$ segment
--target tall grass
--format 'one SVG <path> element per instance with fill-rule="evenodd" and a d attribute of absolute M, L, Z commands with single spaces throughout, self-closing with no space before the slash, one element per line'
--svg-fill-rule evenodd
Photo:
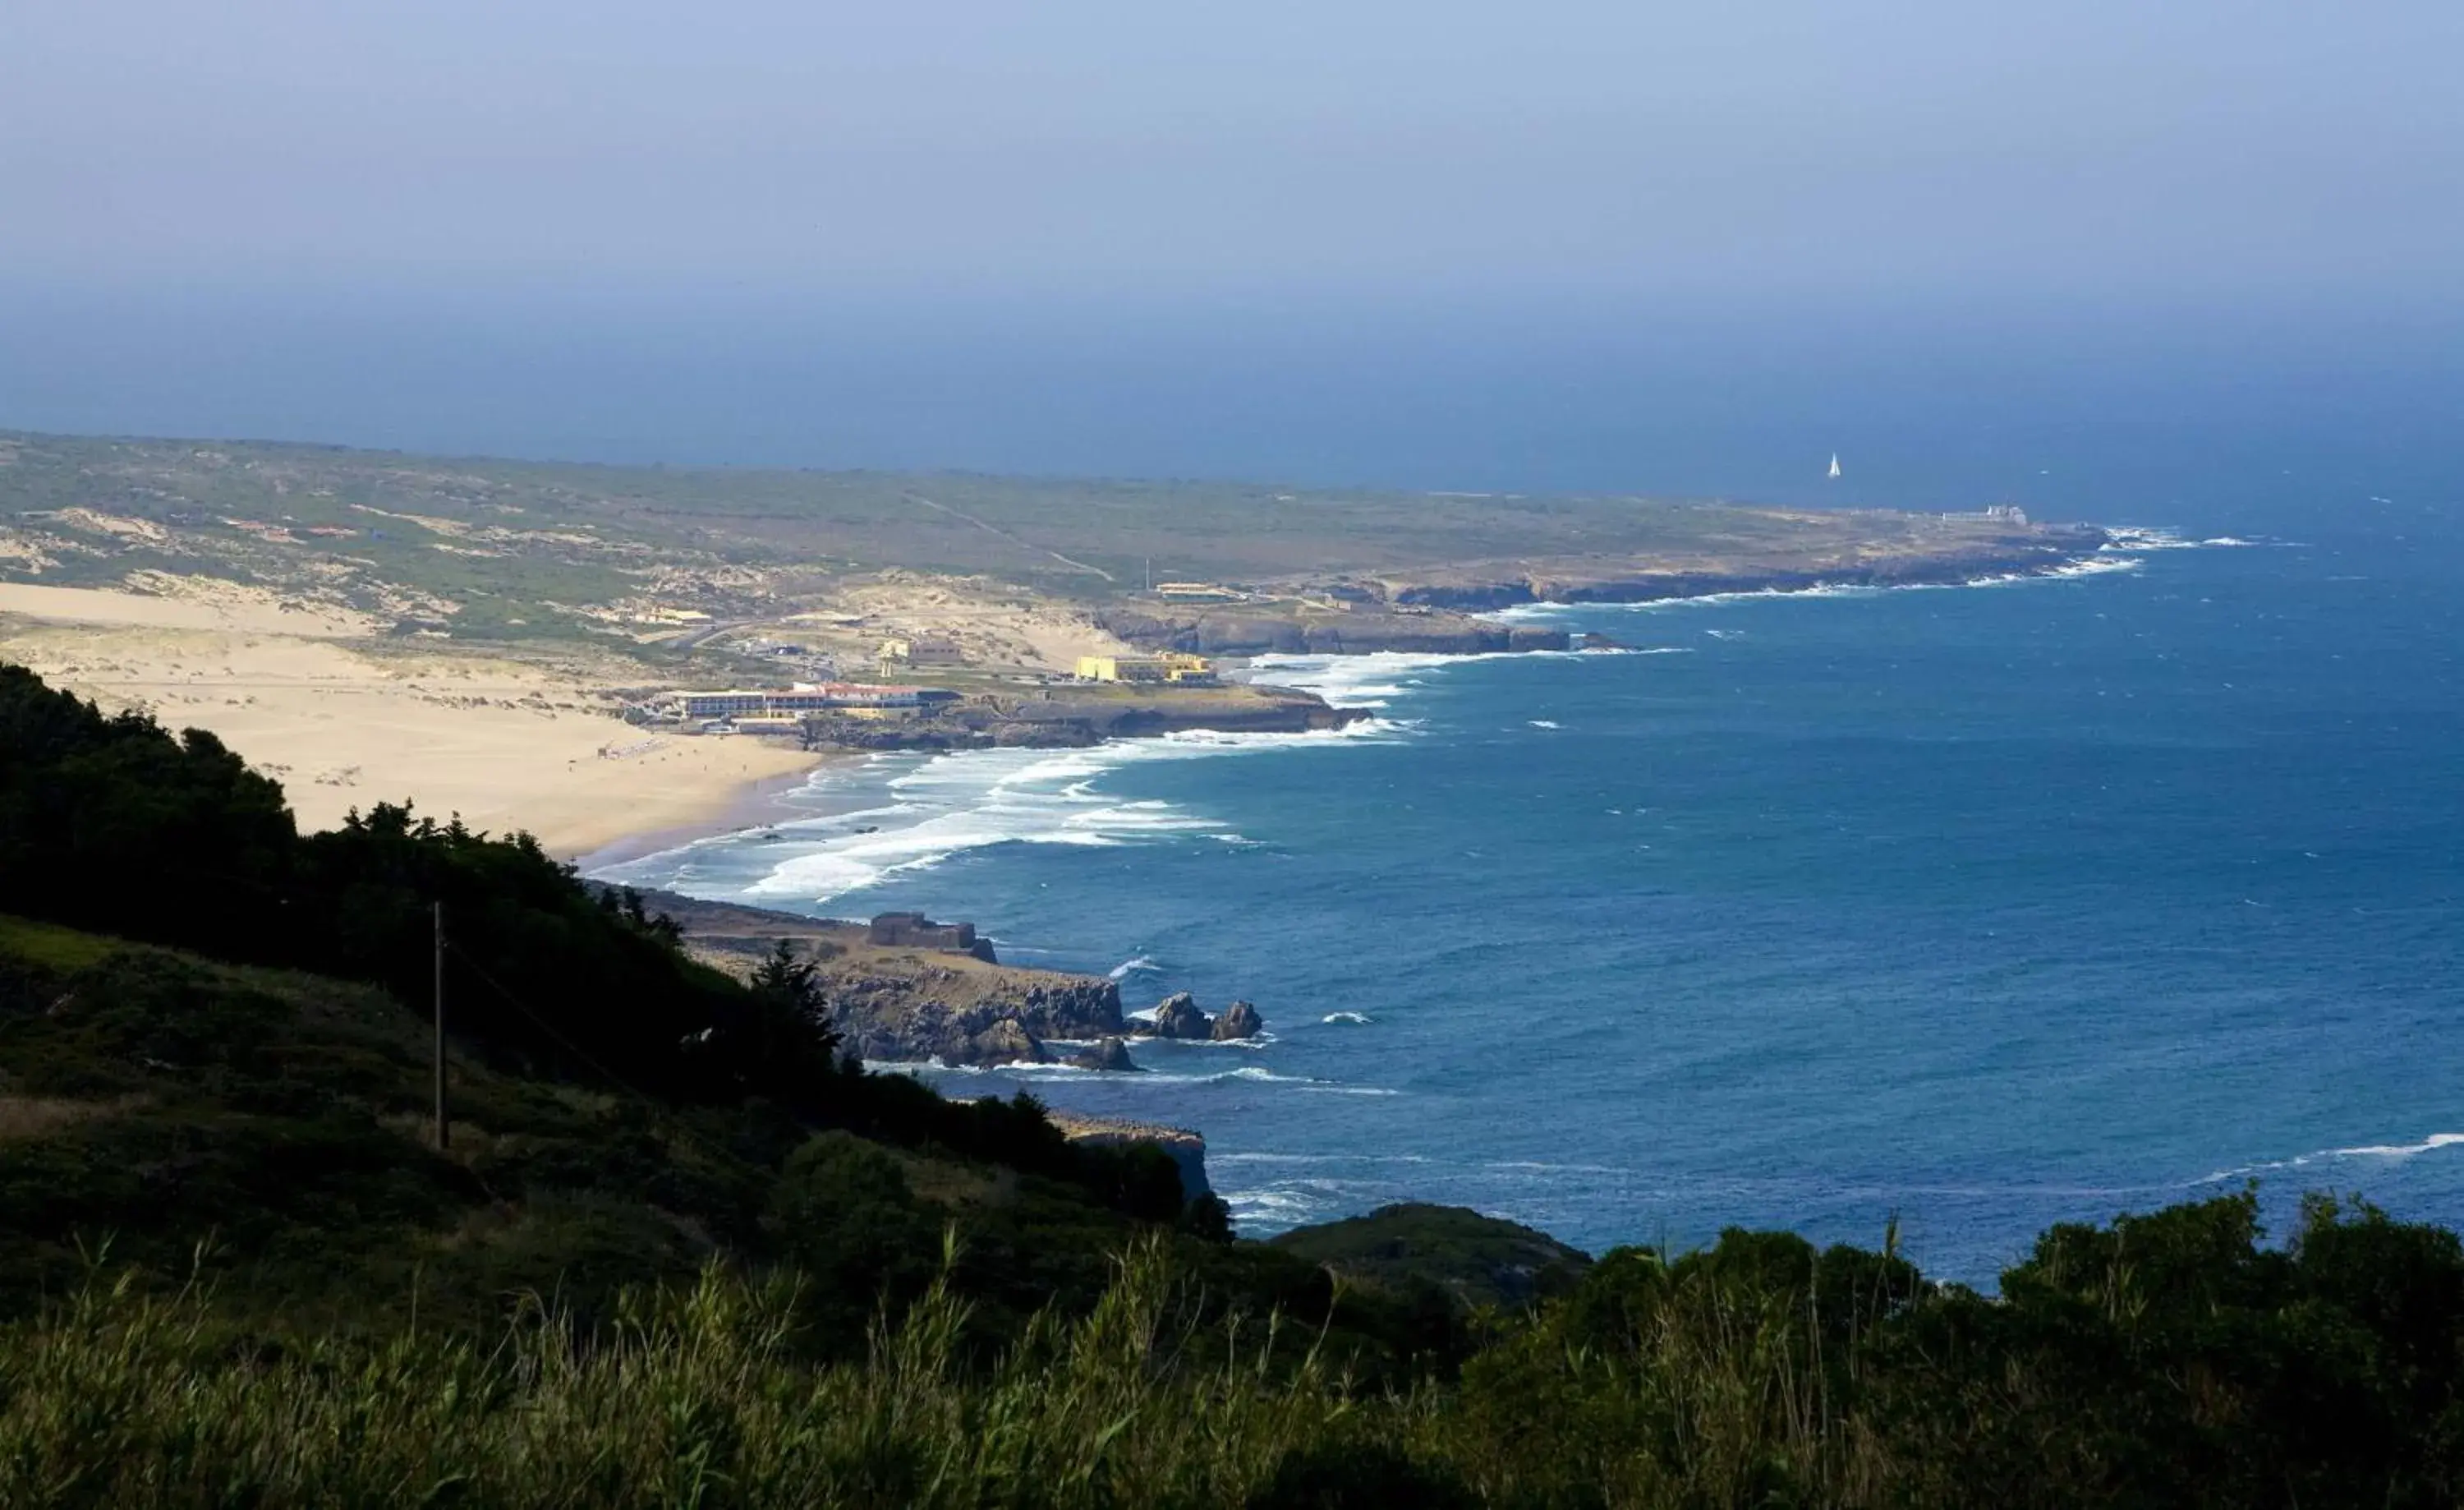
<path fill-rule="evenodd" d="M 433 1328 L 291 1339 L 247 1328 L 207 1295 L 99 1277 L 41 1318 L 0 1330 L 0 1506 L 671 1506 L 1166 1507 L 1509 1506 L 1601 1510 L 2109 1504 L 2447 1505 L 2464 1499 L 2464 1404 L 2450 1376 L 2464 1325 L 2464 1257 L 2452 1235 L 2382 1220 L 2314 1220 L 2293 1251 L 2202 1262 L 2156 1290 L 2145 1277 L 2246 1210 L 2225 1201 L 2117 1227 L 2057 1232 L 2002 1300 L 1923 1287 L 1898 1260 L 1771 1234 L 1728 1233 L 1717 1249 L 1678 1257 L 1620 1250 L 1536 1317 L 1499 1324 L 1457 1378 L 1398 1390 L 1363 1388 L 1331 1365 L 1306 1328 L 1209 1305 L 1154 1238 L 1131 1246 L 1091 1309 L 1038 1314 L 997 1353 L 945 1275 L 901 1314 L 877 1318 L 861 1360 L 833 1362 L 803 1334 L 797 1280 L 706 1270 L 692 1284 L 628 1293 L 600 1326 L 532 1299 L 490 1338 Z"/>
<path fill-rule="evenodd" d="M 263 1343 L 231 1331 L 201 1294 L 152 1297 L 125 1280 L 92 1283 L 43 1321 L 13 1328 L 0 1344 L 0 1504 L 148 1505 L 891 1506 L 1239 1505 L 1271 1477 L 1286 1451 L 1336 1436 L 1359 1409 L 1314 1358 L 1278 1366 L 1268 1321 L 1201 1330 L 1178 1322 L 1184 1299 L 1156 1243 L 1129 1252 L 1108 1295 L 1084 1318 L 1038 1317 L 1023 1342 L 996 1360 L 972 1361 L 963 1349 L 967 1306 L 938 1283 L 901 1318 L 877 1323 L 865 1364 L 813 1366 L 797 1355 L 790 1281 L 742 1281 L 710 1270 L 689 1288 L 631 1296 L 614 1324 L 586 1337 L 554 1310 L 533 1303 L 492 1343 L 407 1331 L 385 1342 Z"/>
<path fill-rule="evenodd" d="M 876 1321 L 863 1363 L 812 1363 L 798 1346 L 792 1279 L 747 1280 L 711 1269 L 687 1287 L 628 1295 L 614 1322 L 586 1335 L 554 1307 L 527 1300 L 502 1334 L 484 1341 L 409 1329 L 390 1338 L 274 1342 L 236 1330 L 194 1289 L 168 1296 L 99 1277 L 41 1320 L 0 1334 L 0 1504 L 79 1506 L 299 1505 L 1073 1507 L 1496 1503 L 1628 1506 L 1878 1502 L 1808 1343 L 1806 1320 L 1711 1287 L 1652 1313 L 1631 1346 L 1611 1355 L 1551 1356 L 1509 1348 L 1460 1388 L 1362 1393 L 1275 1317 L 1237 1317 L 1206 1326 L 1159 1242 L 1125 1253 L 1111 1288 L 1088 1315 L 1043 1314 L 999 1357 L 971 1355 L 968 1305 L 938 1282 L 900 1317 Z"/>

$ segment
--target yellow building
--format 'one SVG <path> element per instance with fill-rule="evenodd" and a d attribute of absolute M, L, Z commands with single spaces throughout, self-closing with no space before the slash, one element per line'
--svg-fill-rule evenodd
<path fill-rule="evenodd" d="M 1209 685 L 1217 679 L 1212 661 L 1194 655 L 1168 653 L 1152 656 L 1082 656 L 1077 659 L 1076 678 L 1087 681 L 1155 684 Z"/>

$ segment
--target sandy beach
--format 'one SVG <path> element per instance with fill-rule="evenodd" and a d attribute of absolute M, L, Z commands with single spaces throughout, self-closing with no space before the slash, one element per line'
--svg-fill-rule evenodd
<path fill-rule="evenodd" d="M 528 829 L 555 855 L 579 857 L 632 835 L 722 828 L 759 793 L 812 770 L 824 758 L 751 738 L 705 738 L 644 731 L 620 720 L 606 690 L 641 668 L 572 651 L 530 659 L 372 635 L 351 616 L 203 589 L 177 597 L 0 584 L 0 655 L 109 709 L 145 707 L 170 728 L 205 727 L 282 784 L 304 831 L 335 827 L 352 808 L 410 799 L 419 810 L 494 832 Z"/>

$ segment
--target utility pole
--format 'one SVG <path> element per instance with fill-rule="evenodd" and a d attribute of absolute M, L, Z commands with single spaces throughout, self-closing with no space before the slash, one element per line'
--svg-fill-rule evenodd
<path fill-rule="evenodd" d="M 433 903 L 433 979 L 434 1000 L 433 1030 L 433 1096 L 435 1146 L 441 1152 L 449 1146 L 449 1128 L 446 1095 L 445 1029 L 445 938 L 442 901 Z"/>

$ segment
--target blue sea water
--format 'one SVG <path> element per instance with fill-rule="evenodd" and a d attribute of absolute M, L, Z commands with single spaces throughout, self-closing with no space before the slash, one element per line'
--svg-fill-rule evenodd
<path fill-rule="evenodd" d="M 1191 1124 L 1206 1133 L 1213 1179 L 1252 1235 L 1409 1198 L 1466 1204 L 1583 1244 L 1707 1241 L 1733 1223 L 1873 1245 L 1892 1219 L 1928 1271 L 1986 1283 L 2045 1226 L 2260 1185 L 2278 1228 L 2302 1189 L 2358 1189 L 2401 1214 L 2464 1224 L 2464 538 L 2446 509 L 2359 498 L 2300 511 L 2300 531 L 2206 532 L 2288 515 L 2229 508 L 2087 575 L 1987 586 L 1530 611 L 1634 647 L 1632 654 L 1282 660 L 1261 670 L 1374 715 L 1341 735 L 1187 737 L 1071 751 L 886 757 L 821 779 L 781 836 L 714 839 L 616 868 L 622 879 L 834 916 L 913 906 L 979 922 L 1008 961 L 1117 975 L 1133 1008 L 1186 988 L 1211 1009 L 1254 1000 L 1272 1034 L 1259 1046 L 1140 1044 L 1135 1077 L 1044 1068 L 936 1075 L 954 1092 L 1033 1091 L 1057 1105 Z"/>
<path fill-rule="evenodd" d="M 2135 570 L 1995 587 L 1560 611 L 1555 620 L 1663 654 L 1279 666 L 1379 718 L 1340 737 L 1166 740 L 1084 752 L 887 759 L 800 794 L 810 820 L 619 866 L 624 878 L 829 914 L 917 907 L 983 923 L 1009 959 L 1120 974 L 1133 1005 L 1178 988 L 1261 1005 L 1274 1036 L 1258 1048 L 1141 1045 L 1147 1075 L 945 1075 L 950 1085 L 1195 1124 L 1246 1232 L 1415 1198 L 1476 1204 L 1584 1243 L 1706 1240 L 1730 1222 L 1874 1243 L 1896 1211 L 1912 1253 L 1937 1272 L 1986 1281 L 2044 1225 L 2233 1188 L 2256 1176 L 2278 1226 L 2304 1188 L 2361 1188 L 2400 1212 L 2464 1225 L 2464 497 L 2456 464 L 2464 345 L 2453 298 L 2106 298 L 2031 287 L 2002 298 L 1524 293 L 1014 297 L 997 292 L 715 290 L 58 288 L 21 278 L 0 293 L 0 425 L 131 433 L 286 437 L 455 453 L 630 461 L 1273 478 L 1337 486 L 1718 495 L 1794 504 L 2029 510 L 2256 542 L 2139 552 Z"/>

